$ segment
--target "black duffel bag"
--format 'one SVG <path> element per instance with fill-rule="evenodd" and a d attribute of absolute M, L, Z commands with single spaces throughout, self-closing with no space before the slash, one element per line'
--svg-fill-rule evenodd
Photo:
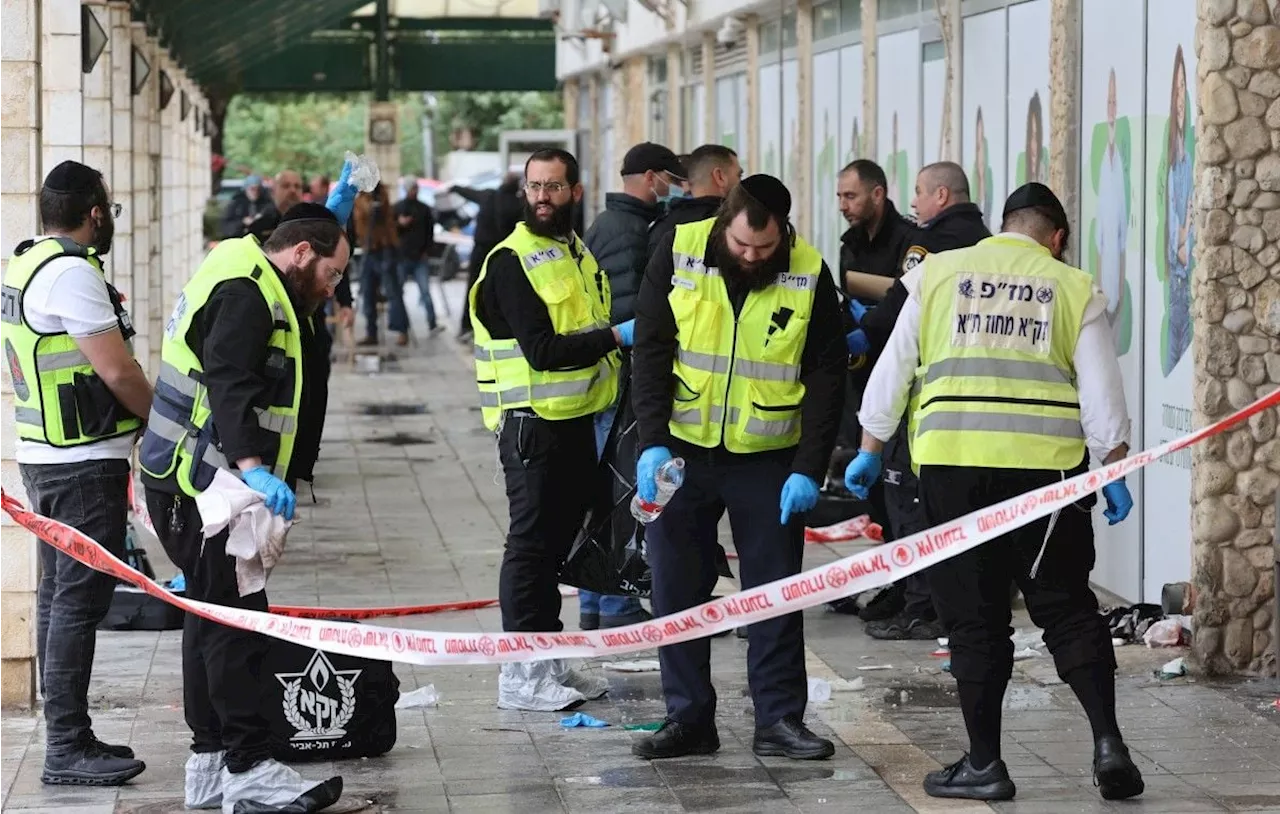
<path fill-rule="evenodd" d="M 397 737 L 395 705 L 399 697 L 399 682 L 389 662 L 330 653 L 273 639 L 262 672 L 265 688 L 262 712 L 270 725 L 272 757 L 282 761 L 300 762 L 380 756 L 392 749 Z"/>

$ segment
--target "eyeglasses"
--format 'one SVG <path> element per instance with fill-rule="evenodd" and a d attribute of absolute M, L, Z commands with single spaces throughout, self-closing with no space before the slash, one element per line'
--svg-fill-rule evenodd
<path fill-rule="evenodd" d="M 558 181 L 542 182 L 533 181 L 525 183 L 524 187 L 527 193 L 537 194 L 542 191 L 555 195 L 566 190 L 571 186 L 567 183 Z"/>

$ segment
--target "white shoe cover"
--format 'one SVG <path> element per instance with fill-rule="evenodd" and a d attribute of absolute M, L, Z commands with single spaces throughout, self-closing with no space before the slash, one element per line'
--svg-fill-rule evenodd
<path fill-rule="evenodd" d="M 578 690 L 558 683 L 552 673 L 552 662 L 540 661 L 524 663 L 506 663 L 501 666 L 499 678 L 498 707 L 502 709 L 537 711 L 559 711 L 588 699 Z"/>
<path fill-rule="evenodd" d="M 284 806 L 326 781 L 307 780 L 291 768 L 273 759 L 267 759 L 246 772 L 233 774 L 224 767 L 221 771 L 222 789 L 222 814 L 233 814 L 236 803 L 244 800 L 272 806 Z"/>
<path fill-rule="evenodd" d="M 589 700 L 595 700 L 606 694 L 609 688 L 608 680 L 602 676 L 588 674 L 570 667 L 568 661 L 564 659 L 558 659 L 550 662 L 552 676 L 557 683 L 579 692 Z"/>
<path fill-rule="evenodd" d="M 185 764 L 185 809 L 216 809 L 221 807 L 222 799 L 222 771 L 226 755 L 225 750 L 212 753 L 192 753 Z"/>

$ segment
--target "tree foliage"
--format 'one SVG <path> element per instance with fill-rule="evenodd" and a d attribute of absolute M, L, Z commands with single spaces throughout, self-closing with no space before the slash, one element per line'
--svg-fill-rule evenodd
<path fill-rule="evenodd" d="M 229 176 L 237 176 L 252 172 L 270 176 L 286 168 L 307 175 L 338 173 L 345 150 L 364 152 L 369 94 L 271 94 L 239 94 L 229 105 L 224 127 L 223 147 Z M 437 160 L 451 150 L 450 134 L 463 127 L 471 130 L 475 139 L 473 150 L 497 150 L 499 133 L 505 129 L 561 128 L 563 121 L 560 94 L 539 92 L 450 92 L 434 94 L 430 122 Z M 400 141 L 402 172 L 423 172 L 423 124 L 428 105 L 421 94 L 404 94 L 394 97 L 400 104 Z"/>

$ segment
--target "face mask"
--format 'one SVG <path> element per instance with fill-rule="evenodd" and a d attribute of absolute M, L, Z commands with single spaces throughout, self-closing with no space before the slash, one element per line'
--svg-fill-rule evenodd
<path fill-rule="evenodd" d="M 664 195 L 658 195 L 655 189 L 656 202 L 663 205 L 669 206 L 672 201 L 687 197 L 684 189 L 677 184 L 668 184 L 668 192 Z"/>

